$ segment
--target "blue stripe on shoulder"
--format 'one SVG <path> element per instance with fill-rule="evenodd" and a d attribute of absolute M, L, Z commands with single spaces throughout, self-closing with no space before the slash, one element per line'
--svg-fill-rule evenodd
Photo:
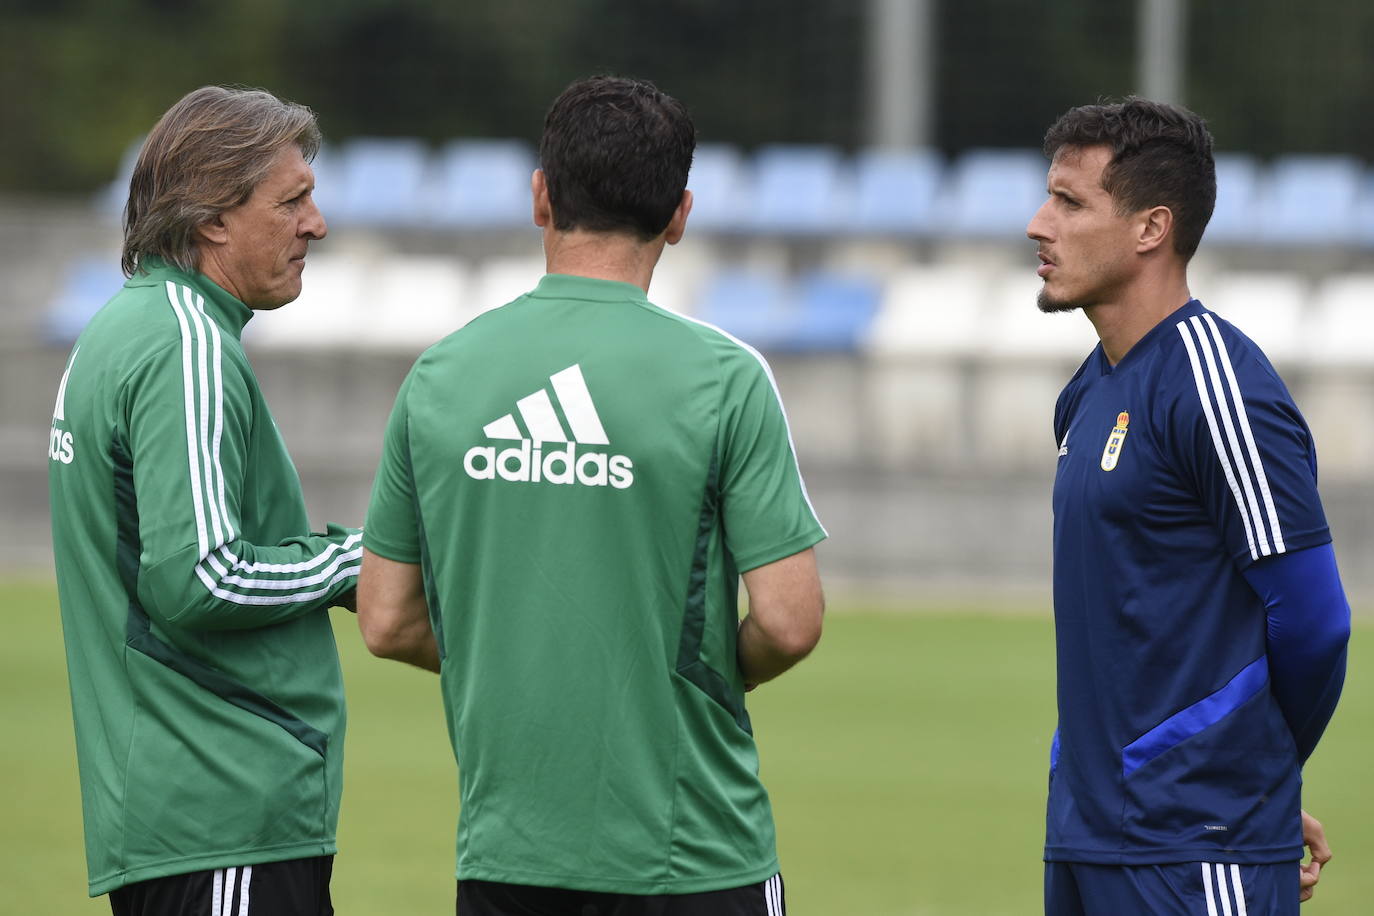
<path fill-rule="evenodd" d="M 1223 687 L 1212 694 L 1174 714 L 1128 745 L 1122 751 L 1123 777 L 1128 777 L 1135 771 L 1165 752 L 1220 721 L 1258 693 L 1268 681 L 1267 658 L 1262 655 L 1244 668 Z"/>

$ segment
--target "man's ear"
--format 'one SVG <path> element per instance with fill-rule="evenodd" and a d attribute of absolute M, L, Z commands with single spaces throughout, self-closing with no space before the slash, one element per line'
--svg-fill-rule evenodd
<path fill-rule="evenodd" d="M 1174 218 L 1171 210 L 1163 206 L 1156 206 L 1145 212 L 1139 226 L 1139 232 L 1137 242 L 1137 253 L 1143 254 L 1154 250 L 1164 244 L 1171 234 Z"/>
<path fill-rule="evenodd" d="M 195 228 L 195 232 L 199 237 L 212 244 L 221 245 L 227 242 L 229 232 L 221 214 L 218 214 Z"/>
<path fill-rule="evenodd" d="M 553 225 L 553 217 L 546 179 L 542 169 L 536 169 L 531 176 L 532 210 L 534 224 L 540 228 Z"/>
<path fill-rule="evenodd" d="M 680 241 L 684 234 L 688 218 L 694 201 L 693 194 L 690 190 L 684 190 L 682 197 L 664 233 L 664 238 L 667 244 L 673 245 Z"/>

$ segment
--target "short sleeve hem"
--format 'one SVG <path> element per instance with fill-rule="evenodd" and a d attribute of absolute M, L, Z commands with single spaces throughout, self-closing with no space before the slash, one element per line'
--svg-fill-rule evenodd
<path fill-rule="evenodd" d="M 418 548 L 411 545 L 399 545 L 381 538 L 367 530 L 364 530 L 363 545 L 366 549 L 379 556 L 392 561 L 410 564 L 419 564 L 421 560 Z"/>
<path fill-rule="evenodd" d="M 755 550 L 735 556 L 736 565 L 741 573 L 757 568 L 793 555 L 813 546 L 826 538 L 827 534 L 820 527 L 816 527 L 764 549 Z"/>
<path fill-rule="evenodd" d="M 1293 553 L 1298 551 L 1331 543 L 1332 539 L 1328 528 L 1324 526 L 1313 530 L 1296 534 L 1285 534 L 1284 541 L 1284 554 Z M 1257 562 L 1275 554 L 1254 556 L 1248 548 L 1233 554 L 1233 560 L 1238 571 L 1243 572 Z"/>

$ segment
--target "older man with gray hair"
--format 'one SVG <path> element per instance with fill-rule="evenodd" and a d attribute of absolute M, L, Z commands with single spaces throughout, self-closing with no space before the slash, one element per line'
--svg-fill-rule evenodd
<path fill-rule="evenodd" d="M 311 161 L 321 141 L 312 111 L 262 91 L 205 86 L 177 101 L 150 132 L 134 170 L 125 217 L 123 268 L 129 279 L 78 336 L 57 394 L 49 456 L 54 548 L 75 723 L 91 896 L 108 893 L 115 914 L 330 915 L 329 885 L 340 796 L 345 713 L 340 669 L 327 608 L 351 601 L 361 552 L 357 530 L 310 531 L 298 478 L 239 342 L 253 311 L 275 309 L 300 295 L 306 249 L 327 230 L 313 197 Z"/>

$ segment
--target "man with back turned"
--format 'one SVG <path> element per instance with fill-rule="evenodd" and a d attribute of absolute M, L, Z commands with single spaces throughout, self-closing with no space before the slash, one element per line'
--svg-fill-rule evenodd
<path fill-rule="evenodd" d="M 648 83 L 602 76 L 572 84 L 549 110 L 532 188 L 534 221 L 543 231 L 548 272 L 531 293 L 481 316 L 424 353 L 402 386 L 390 423 L 367 524 L 358 620 L 372 651 L 439 671 L 462 786 L 457 865 L 459 911 L 466 915 L 532 913 L 778 915 L 784 904 L 770 804 L 762 783 L 744 691 L 781 673 L 810 651 L 820 636 L 822 597 L 811 547 L 825 536 L 806 498 L 776 386 L 762 356 L 718 329 L 658 308 L 645 296 L 660 253 L 682 237 L 692 203 L 686 182 L 694 147 L 694 128 L 683 106 Z M 739 620 L 736 599 L 740 573 L 749 595 L 749 613 Z"/>

